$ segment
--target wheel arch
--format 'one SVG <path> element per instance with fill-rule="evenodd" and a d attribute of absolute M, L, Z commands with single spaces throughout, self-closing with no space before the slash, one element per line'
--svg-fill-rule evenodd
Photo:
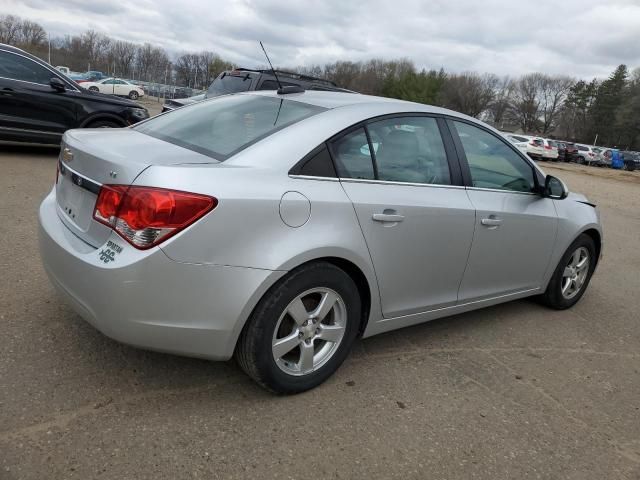
<path fill-rule="evenodd" d="M 602 247 L 602 240 L 601 233 L 597 229 L 593 228 L 589 228 L 580 233 L 585 234 L 589 236 L 594 242 L 596 249 L 596 264 L 598 263 L 601 255 Z"/>
<path fill-rule="evenodd" d="M 127 126 L 126 122 L 120 117 L 114 114 L 106 113 L 99 113 L 90 116 L 85 119 L 79 126 L 79 128 L 87 128 L 91 123 L 104 120 L 107 121 L 111 121 L 115 122 L 119 124 L 123 127 Z"/>
<path fill-rule="evenodd" d="M 369 279 L 361 267 L 351 260 L 338 256 L 321 256 L 303 261 L 288 269 L 286 273 L 270 281 L 269 285 L 260 289 L 262 291 L 252 303 L 248 314 L 243 315 L 234 332 L 233 337 L 233 348 L 232 352 L 236 350 L 239 337 L 251 318 L 260 301 L 267 295 L 268 295 L 277 284 L 285 279 L 291 271 L 296 270 L 310 264 L 326 262 L 336 266 L 347 273 L 353 280 L 357 287 L 361 297 L 362 309 L 358 333 L 361 337 L 365 331 L 371 317 L 372 313 L 375 309 L 379 308 L 376 303 L 377 296 L 376 283 L 372 284 L 371 279 Z"/>

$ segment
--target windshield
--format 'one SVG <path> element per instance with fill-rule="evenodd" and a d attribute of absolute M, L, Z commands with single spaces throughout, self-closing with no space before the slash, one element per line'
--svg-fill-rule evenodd
<path fill-rule="evenodd" d="M 254 95 L 230 95 L 207 101 L 199 102 L 184 108 L 178 109 L 133 127 L 137 131 L 185 148 L 204 154 L 223 161 L 256 142 L 288 126 L 325 110 L 324 108 L 295 101 Z"/>
<path fill-rule="evenodd" d="M 236 75 L 234 74 L 225 73 L 215 79 L 209 87 L 206 94 L 207 98 L 233 93 L 237 93 L 249 90 L 252 82 L 252 79 L 249 74 Z"/>

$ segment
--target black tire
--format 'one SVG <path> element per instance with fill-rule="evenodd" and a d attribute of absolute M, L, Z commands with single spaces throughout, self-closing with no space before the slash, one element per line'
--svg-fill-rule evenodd
<path fill-rule="evenodd" d="M 320 262 L 305 265 L 292 271 L 269 290 L 258 303 L 241 334 L 236 347 L 235 358 L 242 369 L 259 384 L 270 391 L 281 394 L 289 394 L 302 392 L 320 385 L 334 373 L 345 359 L 358 332 L 361 319 L 361 301 L 357 286 L 349 275 L 331 263 Z M 311 289 L 322 287 L 328 288 L 340 295 L 346 308 L 346 322 L 344 335 L 331 357 L 315 371 L 299 376 L 287 373 L 279 367 L 273 355 L 272 344 L 275 329 L 281 316 L 289 304 L 299 295 Z"/>
<path fill-rule="evenodd" d="M 95 92 L 99 92 L 99 91 L 98 87 L 92 86 L 87 89 L 90 91 Z"/>
<path fill-rule="evenodd" d="M 138 92 L 134 91 L 130 91 L 128 95 L 128 98 L 132 100 L 137 100 L 139 96 Z"/>
<path fill-rule="evenodd" d="M 634 161 L 629 161 L 625 163 L 626 169 L 629 171 L 635 171 L 636 167 L 636 165 Z"/>
<path fill-rule="evenodd" d="M 598 261 L 596 248 L 593 240 L 588 234 L 581 234 L 569 247 L 559 262 L 553 274 L 545 292 L 541 295 L 540 299 L 542 303 L 551 308 L 559 310 L 570 308 L 578 302 L 588 287 L 592 275 Z M 580 289 L 573 298 L 566 298 L 562 293 L 562 287 L 563 273 L 573 254 L 577 250 L 582 247 L 586 248 L 589 253 L 589 265 L 586 277 Z"/>
<path fill-rule="evenodd" d="M 585 161 L 584 157 L 580 156 L 576 159 L 576 163 L 580 164 L 584 164 L 585 162 Z"/>
<path fill-rule="evenodd" d="M 122 125 L 117 123 L 118 122 L 107 120 L 97 120 L 87 125 L 87 128 L 122 128 Z"/>

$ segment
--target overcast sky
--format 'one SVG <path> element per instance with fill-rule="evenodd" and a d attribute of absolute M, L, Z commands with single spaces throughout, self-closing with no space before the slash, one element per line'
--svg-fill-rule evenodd
<path fill-rule="evenodd" d="M 250 67 L 265 64 L 257 40 L 264 42 L 275 65 L 282 66 L 321 64 L 338 60 L 362 60 L 374 57 L 389 59 L 407 57 L 421 67 L 515 75 L 532 71 L 559 73 L 585 78 L 607 76 L 619 63 L 625 63 L 632 69 L 640 66 L 640 0 L 403 0 L 399 1 L 307 0 L 134 0 L 0 0 L 0 13 L 10 13 L 34 20 L 43 25 L 52 35 L 77 34 L 90 28 L 120 39 L 141 43 L 146 42 L 164 47 L 171 52 L 211 50 L 241 66 Z"/>

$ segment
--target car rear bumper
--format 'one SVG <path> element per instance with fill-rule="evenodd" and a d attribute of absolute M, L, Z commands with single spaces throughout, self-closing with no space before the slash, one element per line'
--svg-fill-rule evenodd
<path fill-rule="evenodd" d="M 58 216 L 55 193 L 51 192 L 42 203 L 39 212 L 39 239 L 42 262 L 51 282 L 82 318 L 106 335 L 118 341 L 147 349 L 225 361 L 232 356 L 237 338 L 252 309 L 265 291 L 283 272 L 248 268 L 175 262 L 169 259 L 159 247 L 144 251 L 136 250 L 114 233 L 110 240 L 122 248 L 113 261 L 106 263 L 101 255 L 107 245 L 96 249 L 74 235 Z"/>

